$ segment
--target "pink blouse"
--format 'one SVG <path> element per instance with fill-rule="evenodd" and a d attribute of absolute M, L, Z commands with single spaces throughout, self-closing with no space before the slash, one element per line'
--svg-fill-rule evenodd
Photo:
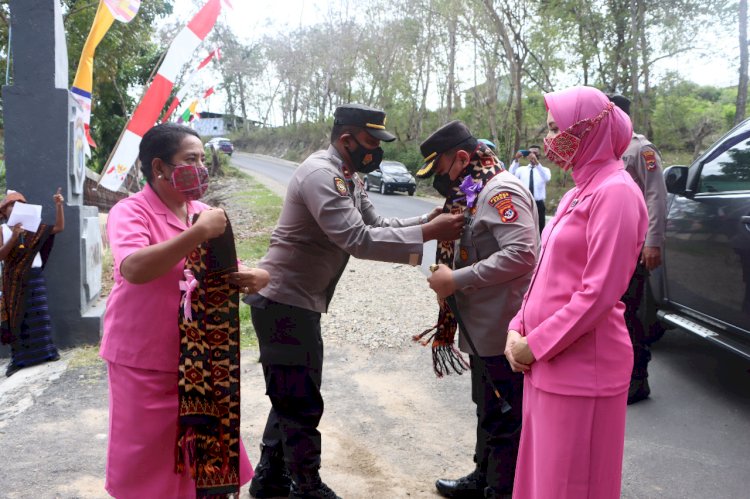
<path fill-rule="evenodd" d="M 100 354 L 105 360 L 127 366 L 160 371 L 176 372 L 178 368 L 179 350 L 178 308 L 181 295 L 179 283 L 183 279 L 184 259 L 180 260 L 169 272 L 145 284 L 134 284 L 125 280 L 118 269 L 125 258 L 142 248 L 169 240 L 186 230 L 188 226 L 167 208 L 150 186 L 146 185 L 142 191 L 117 203 L 110 211 L 107 224 L 107 232 L 114 260 L 114 286 L 108 298 Z M 193 201 L 188 203 L 188 215 L 198 213 L 208 208 L 204 203 Z"/>
<path fill-rule="evenodd" d="M 575 188 L 565 195 L 555 216 L 543 233 L 539 263 L 521 308 L 509 325 L 527 338 L 530 349 L 537 360 L 526 375 L 537 389 L 566 395 L 587 396 L 610 396 L 619 394 L 628 389 L 633 361 L 632 347 L 623 316 L 624 306 L 620 299 L 627 289 L 643 244 L 647 227 L 646 207 L 641 192 L 619 162 L 603 167 L 586 183 Z"/>

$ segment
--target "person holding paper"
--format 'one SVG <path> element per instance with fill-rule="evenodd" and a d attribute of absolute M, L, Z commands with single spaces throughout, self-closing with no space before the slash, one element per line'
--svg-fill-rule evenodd
<path fill-rule="evenodd" d="M 0 260 L 4 265 L 2 276 L 2 306 L 0 332 L 2 343 L 11 345 L 11 360 L 6 369 L 6 376 L 10 376 L 20 369 L 45 362 L 58 360 L 60 356 L 53 342 L 51 323 L 47 302 L 46 285 L 42 271 L 52 248 L 55 234 L 64 230 L 63 196 L 59 187 L 53 197 L 56 209 L 56 218 L 54 227 L 41 223 L 41 210 L 32 205 L 26 205 L 26 198 L 19 192 L 9 190 L 0 205 L 0 216 L 14 224 L 3 223 L 0 232 Z M 25 213 L 19 217 L 19 212 Z"/>

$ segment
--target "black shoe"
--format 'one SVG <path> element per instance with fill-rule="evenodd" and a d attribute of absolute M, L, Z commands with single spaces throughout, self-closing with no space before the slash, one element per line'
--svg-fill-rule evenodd
<path fill-rule="evenodd" d="M 282 452 L 280 448 L 271 447 L 261 444 L 261 457 L 255 469 L 255 474 L 251 481 L 249 489 L 250 496 L 259 499 L 264 499 L 278 497 L 288 497 L 292 481 L 288 470 L 284 462 Z"/>
<path fill-rule="evenodd" d="M 11 362 L 7 367 L 5 375 L 7 376 L 5 377 L 9 377 L 11 376 L 22 368 L 22 367 L 19 366 Z"/>
<path fill-rule="evenodd" d="M 310 483 L 307 483 L 304 487 L 300 486 L 293 482 L 288 498 L 291 499 L 342 499 L 318 477 Z"/>
<path fill-rule="evenodd" d="M 643 378 L 641 379 L 632 379 L 629 388 L 627 404 L 629 405 L 634 404 L 640 401 L 648 398 L 650 394 L 650 389 L 647 378 Z"/>
<path fill-rule="evenodd" d="M 486 476 L 476 468 L 473 472 L 466 476 L 455 480 L 443 479 L 438 479 L 435 484 L 437 490 L 440 495 L 444 497 L 456 499 L 484 499 L 485 495 L 485 488 L 487 487 Z"/>

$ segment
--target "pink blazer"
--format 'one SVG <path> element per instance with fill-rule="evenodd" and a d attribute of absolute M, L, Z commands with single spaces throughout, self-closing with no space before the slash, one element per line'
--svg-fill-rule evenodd
<path fill-rule="evenodd" d="M 610 396 L 619 394 L 628 389 L 633 360 L 632 347 L 623 317 L 624 306 L 620 299 L 626 290 L 644 242 L 647 225 L 646 205 L 637 186 L 618 161 L 601 167 L 592 177 L 566 194 L 561 201 L 556 215 L 544 230 L 539 263 L 521 308 L 509 325 L 527 338 L 530 349 L 537 360 L 526 375 L 536 388 L 554 393 L 579 396 Z"/>
<path fill-rule="evenodd" d="M 178 283 L 183 279 L 184 259 L 174 266 L 168 273 L 145 284 L 133 284 L 125 280 L 118 269 L 125 258 L 138 250 L 174 238 L 189 227 L 167 208 L 150 186 L 146 185 L 142 191 L 117 203 L 110 212 L 107 224 L 107 232 L 114 259 L 114 286 L 108 298 L 100 354 L 105 360 L 127 366 L 160 371 L 176 372 L 178 368 L 179 350 L 178 308 L 181 295 Z M 199 202 L 188 202 L 188 215 L 203 211 L 209 206 Z"/>

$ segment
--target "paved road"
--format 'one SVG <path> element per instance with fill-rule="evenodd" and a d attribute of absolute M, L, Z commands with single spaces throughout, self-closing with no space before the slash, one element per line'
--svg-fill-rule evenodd
<path fill-rule="evenodd" d="M 623 498 L 750 498 L 750 363 L 687 333 L 668 331 L 663 339 L 654 346 L 650 380 L 652 389 L 651 399 L 629 407 L 623 480 Z M 371 192 L 370 199 L 383 216 L 413 216 L 429 211 L 435 202 L 401 195 L 382 195 Z M 233 162 L 242 169 L 265 176 L 285 185 L 294 169 L 292 164 L 255 155 L 236 154 Z M 434 255 L 434 246 L 424 254 Z"/>
<path fill-rule="evenodd" d="M 404 193 L 397 193 L 385 195 L 372 191 L 369 196 L 379 215 L 386 217 L 398 217 L 402 218 L 415 216 L 419 216 L 432 210 L 439 202 L 435 199 L 428 199 L 417 196 L 411 197 Z M 296 164 L 283 160 L 259 155 L 236 153 L 232 159 L 233 164 L 240 169 L 271 179 L 285 187 L 290 179 Z M 434 262 L 436 244 L 433 240 L 425 244 L 422 267 L 424 274 L 428 273 L 428 266 Z"/>

